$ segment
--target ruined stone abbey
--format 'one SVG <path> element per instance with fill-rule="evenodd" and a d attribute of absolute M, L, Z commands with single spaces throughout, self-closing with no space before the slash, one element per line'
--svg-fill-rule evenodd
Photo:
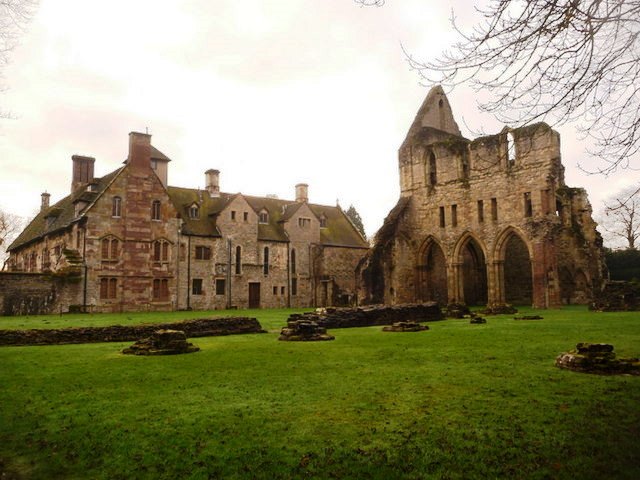
<path fill-rule="evenodd" d="M 601 237 L 596 231 L 585 189 L 566 187 L 561 162 L 559 134 L 543 123 L 517 129 L 503 129 L 501 133 L 470 140 L 462 137 L 442 88 L 434 87 L 425 99 L 399 150 L 400 198 L 376 236 L 376 243 L 357 269 L 360 280 L 359 297 L 361 302 L 391 304 L 433 300 L 444 304 L 458 302 L 474 305 L 521 304 L 542 308 L 571 303 L 587 303 L 592 297 L 592 291 L 601 287 L 605 269 Z"/>

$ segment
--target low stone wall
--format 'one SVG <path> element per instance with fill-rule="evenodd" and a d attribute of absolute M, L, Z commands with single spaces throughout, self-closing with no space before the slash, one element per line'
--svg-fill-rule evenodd
<path fill-rule="evenodd" d="M 0 315 L 7 316 L 49 314 L 68 310 L 68 306 L 80 303 L 82 290 L 81 277 L 59 277 L 50 274 L 14 272 L 0 272 Z"/>
<path fill-rule="evenodd" d="M 409 304 L 389 306 L 383 306 L 379 305 L 356 308 L 333 308 L 319 309 L 319 311 L 300 314 L 291 314 L 288 321 L 307 320 L 312 321 L 325 328 L 346 328 L 372 326 L 387 325 L 403 321 L 415 321 L 419 322 L 441 320 L 443 316 L 439 306 L 434 301 L 421 304 Z"/>
<path fill-rule="evenodd" d="M 604 289 L 596 294 L 593 302 L 590 306 L 590 309 L 600 311 L 636 311 L 640 310 L 640 285 L 634 283 L 623 281 L 610 281 L 605 285 Z"/>
<path fill-rule="evenodd" d="M 15 330 L 0 330 L 0 345 L 43 345 L 133 341 L 152 335 L 156 330 L 179 330 L 184 332 L 187 337 L 221 336 L 238 334 L 259 333 L 265 333 L 256 318 L 238 317 L 236 318 L 216 318 L 189 320 L 181 322 L 137 325 L 133 326 L 81 327 L 75 328 L 53 329 Z"/>

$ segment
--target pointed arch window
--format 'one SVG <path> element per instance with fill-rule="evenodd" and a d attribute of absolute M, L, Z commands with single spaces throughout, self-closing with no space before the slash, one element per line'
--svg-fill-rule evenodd
<path fill-rule="evenodd" d="M 507 144 L 507 165 L 509 168 L 514 166 L 516 159 L 516 153 L 515 140 L 512 132 L 508 132 L 506 136 Z"/>

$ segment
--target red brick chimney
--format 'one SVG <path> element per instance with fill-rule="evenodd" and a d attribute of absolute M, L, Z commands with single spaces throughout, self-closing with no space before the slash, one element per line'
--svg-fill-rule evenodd
<path fill-rule="evenodd" d="M 71 191 L 74 192 L 80 187 L 92 181 L 94 177 L 94 168 L 95 158 L 86 156 L 74 155 L 72 157 L 73 166 L 72 173 L 72 180 Z"/>
<path fill-rule="evenodd" d="M 137 132 L 130 132 L 129 137 L 129 151 L 128 162 L 133 168 L 146 169 L 151 169 L 151 135 Z"/>

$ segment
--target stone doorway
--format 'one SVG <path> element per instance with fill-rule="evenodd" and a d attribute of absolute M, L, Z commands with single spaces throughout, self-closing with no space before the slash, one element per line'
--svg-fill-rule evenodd
<path fill-rule="evenodd" d="M 485 256 L 481 248 L 473 238 L 469 238 L 461 249 L 462 273 L 462 285 L 464 301 L 467 305 L 487 305 L 487 273 Z"/>
<path fill-rule="evenodd" d="M 515 233 L 509 236 L 504 245 L 504 276 L 505 302 L 514 305 L 532 305 L 533 301 L 533 290 L 531 261 L 528 248 L 524 241 Z"/>
<path fill-rule="evenodd" d="M 249 283 L 249 308 L 260 308 L 260 283 Z"/>

